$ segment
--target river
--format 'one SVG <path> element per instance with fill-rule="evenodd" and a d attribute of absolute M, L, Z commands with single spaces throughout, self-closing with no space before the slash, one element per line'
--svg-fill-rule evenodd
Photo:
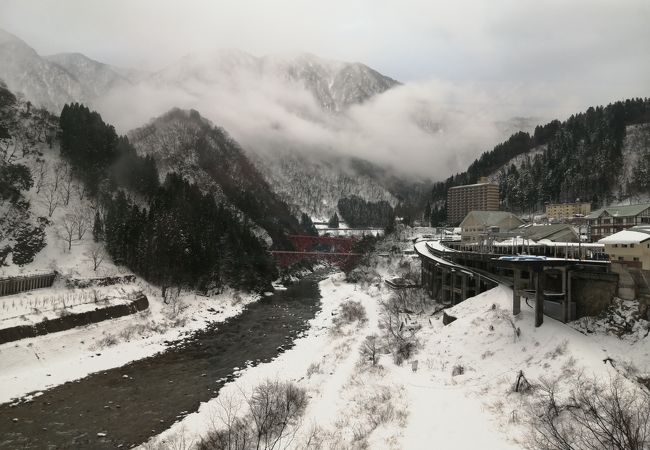
<path fill-rule="evenodd" d="M 303 279 L 285 291 L 279 291 L 251 305 L 240 315 L 222 323 L 215 324 L 161 353 L 118 368 L 89 375 L 82 379 L 49 389 L 32 401 L 12 407 L 8 404 L 0 405 L 0 449 L 77 449 L 98 449 L 127 448 L 140 443 L 168 428 L 183 415 L 196 411 L 201 403 L 216 397 L 223 384 L 233 378 L 237 368 L 272 360 L 281 352 L 291 347 L 295 338 L 308 329 L 309 322 L 320 308 L 320 294 L 318 283 L 325 273 L 316 273 Z"/>

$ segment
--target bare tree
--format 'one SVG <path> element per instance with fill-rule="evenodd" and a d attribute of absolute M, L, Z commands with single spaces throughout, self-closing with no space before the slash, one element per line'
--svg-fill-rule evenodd
<path fill-rule="evenodd" d="M 87 208 L 83 207 L 79 207 L 74 210 L 72 214 L 74 221 L 75 228 L 76 232 L 76 240 L 82 240 L 87 232 L 90 228 L 92 224 L 91 215 L 91 211 Z"/>
<path fill-rule="evenodd" d="M 79 201 L 83 201 L 85 199 L 87 191 L 85 183 L 81 182 L 80 182 L 76 184 L 75 192 L 76 191 Z"/>
<path fill-rule="evenodd" d="M 89 248 L 86 254 L 90 261 L 93 266 L 93 271 L 97 271 L 97 270 L 101 265 L 106 258 L 107 254 L 102 244 L 96 243 L 92 243 Z"/>
<path fill-rule="evenodd" d="M 49 167 L 45 160 L 39 159 L 36 163 L 32 168 L 32 176 L 34 180 L 34 186 L 36 189 L 36 194 L 40 194 L 41 189 L 43 188 L 46 182 Z"/>
<path fill-rule="evenodd" d="M 52 217 L 52 216 L 55 211 L 60 205 L 60 196 L 57 187 L 54 183 L 49 182 L 44 185 L 44 194 L 40 198 L 40 203 L 47 209 L 48 217 Z"/>
<path fill-rule="evenodd" d="M 408 314 L 404 314 L 402 309 L 401 300 L 394 296 L 387 301 L 381 303 L 382 309 L 382 325 L 387 346 L 390 350 L 393 356 L 395 362 L 399 365 L 405 360 L 410 358 L 415 351 L 418 343 L 417 336 L 420 326 L 407 324 Z"/>
<path fill-rule="evenodd" d="M 378 335 L 373 334 L 366 337 L 361 347 L 360 352 L 361 357 L 364 362 L 370 362 L 372 366 L 376 366 L 379 358 L 380 349 L 381 347 Z"/>
<path fill-rule="evenodd" d="M 63 161 L 59 161 L 53 166 L 51 174 L 50 181 L 54 189 L 59 192 L 61 184 L 63 180 L 68 169 L 68 165 Z"/>
<path fill-rule="evenodd" d="M 629 382 L 619 376 L 606 383 L 595 379 L 579 377 L 565 402 L 558 401 L 558 382 L 545 380 L 540 383 L 537 400 L 531 406 L 529 415 L 534 430 L 529 447 L 543 449 L 574 450 L 595 450 L 603 448 L 621 450 L 640 450 L 647 449 L 650 442 L 650 394 L 645 390 Z"/>
<path fill-rule="evenodd" d="M 260 449 L 268 450 L 287 447 L 293 439 L 300 424 L 300 419 L 307 405 L 307 396 L 305 390 L 292 383 L 275 380 L 267 380 L 256 387 L 251 396 L 245 399 L 250 411 L 243 416 L 239 416 L 234 412 L 233 403 L 226 404 L 227 410 L 223 423 L 225 428 L 213 431 L 203 438 L 196 448 L 200 450 L 211 450 L 224 449 L 237 450 Z"/>
<path fill-rule="evenodd" d="M 61 187 L 61 198 L 64 206 L 68 206 L 73 190 L 74 185 L 74 181 L 71 167 L 66 163 L 62 163 L 60 168 L 61 172 L 60 189 Z"/>
<path fill-rule="evenodd" d="M 75 241 L 76 229 L 77 229 L 75 217 L 71 214 L 66 214 L 61 220 L 58 230 L 59 236 L 67 243 L 68 251 L 71 251 L 72 242 Z"/>

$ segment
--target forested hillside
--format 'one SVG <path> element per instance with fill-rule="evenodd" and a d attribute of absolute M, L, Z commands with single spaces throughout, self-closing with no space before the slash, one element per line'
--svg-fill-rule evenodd
<path fill-rule="evenodd" d="M 39 163 L 41 147 L 51 146 L 56 126 L 56 118 L 44 110 L 32 108 L 29 104 L 19 101 L 15 95 L 8 90 L 4 82 L 0 81 L 0 267 L 10 264 L 22 265 L 31 263 L 37 253 L 46 246 L 45 228 L 50 224 L 50 218 L 35 214 L 29 199 L 25 194 L 31 189 L 42 192 L 45 203 L 47 199 L 48 187 L 44 186 L 44 179 L 48 167 Z M 31 160 L 34 164 L 28 165 Z"/>
<path fill-rule="evenodd" d="M 358 197 L 341 198 L 338 203 L 338 209 L 343 219 L 350 226 L 355 228 L 364 227 L 379 227 L 386 228 L 391 226 L 395 220 L 395 215 L 393 209 L 388 202 L 383 201 L 377 202 L 368 202 Z"/>
<path fill-rule="evenodd" d="M 433 187 L 429 214 L 433 225 L 446 223 L 446 191 L 453 186 L 475 183 L 480 176 L 490 176 L 499 183 L 502 208 L 516 212 L 541 211 L 545 202 L 573 201 L 578 198 L 592 202 L 593 208 L 649 191 L 648 175 L 650 171 L 650 150 L 648 146 L 649 139 L 643 137 L 650 129 L 638 125 L 650 122 L 650 99 L 638 98 L 590 108 L 585 112 L 573 115 L 563 123 L 557 120 L 536 128 L 532 136 L 523 132 L 516 133 L 490 151 L 484 153 L 470 165 L 467 171 L 450 177 L 443 182 L 436 183 Z M 630 179 L 621 180 L 626 166 L 624 155 L 627 133 L 634 129 L 636 146 L 634 162 Z"/>
<path fill-rule="evenodd" d="M 269 283 L 275 273 L 274 266 L 261 242 L 253 234 L 249 223 L 230 207 L 226 197 L 218 203 L 213 194 L 188 181 L 168 167 L 164 183 L 159 184 L 156 160 L 150 155 L 139 156 L 127 138 L 117 136 L 113 127 L 104 123 L 98 114 L 79 104 L 64 106 L 60 119 L 60 132 L 61 154 L 71 163 L 73 170 L 85 182 L 90 194 L 97 197 L 101 208 L 96 215 L 93 228 L 96 240 L 105 240 L 107 250 L 115 262 L 125 264 L 143 277 L 164 286 L 181 285 L 205 289 L 226 283 L 239 288 L 260 288 Z"/>
<path fill-rule="evenodd" d="M 342 198 L 356 196 L 369 201 L 388 201 L 392 206 L 398 202 L 390 192 L 368 173 L 362 173 L 355 168 L 354 161 L 340 156 L 323 154 L 302 154 L 297 151 L 285 150 L 266 153 L 249 152 L 250 157 L 264 177 L 282 199 L 288 204 L 295 215 L 305 212 L 317 219 L 326 220 L 336 212 L 338 201 Z"/>
<path fill-rule="evenodd" d="M 286 233 L 296 233 L 299 229 L 299 223 L 284 202 L 274 192 L 245 154 L 239 145 L 222 129 L 213 125 L 196 111 L 186 111 L 174 109 L 148 124 L 129 133 L 129 138 L 140 155 L 153 158 L 162 174 L 177 172 L 187 179 L 195 183 L 205 192 L 209 192 L 219 199 L 237 208 L 243 215 L 243 220 L 250 220 L 271 237 L 274 247 L 285 247 L 289 245 L 286 237 Z"/>
<path fill-rule="evenodd" d="M 247 215 L 232 204 L 239 199 L 234 188 L 225 187 L 224 192 L 234 192 L 232 199 L 227 195 L 217 196 L 168 167 L 162 179 L 156 160 L 151 155 L 139 155 L 126 137 L 117 135 L 114 128 L 104 122 L 99 114 L 78 103 L 65 105 L 59 118 L 20 99 L 0 83 L 0 266 L 6 274 L 19 273 L 24 266 L 31 270 L 61 270 L 63 264 L 67 273 L 76 273 L 85 264 L 84 273 L 95 271 L 103 264 L 125 266 L 142 277 L 163 287 L 176 286 L 206 290 L 227 285 L 244 289 L 266 289 L 277 273 L 266 246 L 254 231 L 255 226 Z"/>

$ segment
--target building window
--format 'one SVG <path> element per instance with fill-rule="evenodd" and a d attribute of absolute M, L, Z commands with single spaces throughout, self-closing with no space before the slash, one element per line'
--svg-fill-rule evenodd
<path fill-rule="evenodd" d="M 623 261 L 625 259 L 621 256 L 619 256 L 618 259 L 619 261 Z"/>
<path fill-rule="evenodd" d="M 613 247 L 616 248 L 618 247 L 618 244 L 613 244 Z"/>
<path fill-rule="evenodd" d="M 639 261 L 639 258 L 638 257 L 634 257 L 633 260 L 637 262 Z"/>
<path fill-rule="evenodd" d="M 631 243 L 633 244 L 630 244 L 630 248 L 634 248 L 635 244 Z"/>
<path fill-rule="evenodd" d="M 650 217 L 641 217 L 641 223 L 646 224 L 650 224 Z"/>
<path fill-rule="evenodd" d="M 626 244 L 622 244 L 621 246 L 622 248 L 626 248 L 629 246 Z"/>

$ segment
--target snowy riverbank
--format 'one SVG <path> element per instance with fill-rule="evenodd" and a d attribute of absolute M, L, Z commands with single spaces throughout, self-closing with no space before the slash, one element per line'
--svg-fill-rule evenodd
<path fill-rule="evenodd" d="M 164 304 L 159 291 L 140 281 L 136 287 L 144 292 L 149 300 L 149 309 L 132 315 L 52 334 L 0 345 L 0 358 L 2 365 L 0 372 L 0 403 L 4 403 L 33 392 L 82 378 L 91 373 L 121 366 L 133 361 L 153 355 L 167 348 L 167 343 L 177 340 L 205 327 L 208 323 L 221 322 L 242 312 L 249 303 L 257 300 L 258 296 L 229 291 L 210 297 L 186 293 L 181 293 L 177 300 Z M 129 285 L 111 287 L 115 290 L 129 290 L 135 288 Z M 46 295 L 48 290 L 40 290 L 37 295 Z"/>
<path fill-rule="evenodd" d="M 510 313 L 512 294 L 508 288 L 498 287 L 446 310 L 458 319 L 446 327 L 438 315 L 412 315 L 409 324 L 421 326 L 418 336 L 418 349 L 413 359 L 397 366 L 389 353 L 380 355 L 377 367 L 361 364 L 360 349 L 367 335 L 381 332 L 379 325 L 382 313 L 380 304 L 392 294 L 383 284 L 366 285 L 345 283 L 342 274 L 335 274 L 320 283 L 322 310 L 313 320 L 307 334 L 296 341 L 294 347 L 271 362 L 243 370 L 240 377 L 224 387 L 217 398 L 201 405 L 199 411 L 186 417 L 142 447 L 149 449 L 161 449 L 180 444 L 189 449 L 210 431 L 222 428 L 225 415 L 245 409 L 246 396 L 261 382 L 268 379 L 292 381 L 307 391 L 309 402 L 298 431 L 286 443 L 289 448 L 338 448 L 425 449 L 435 445 L 449 449 L 485 448 L 513 449 L 525 447 L 531 433 L 522 411 L 529 398 L 513 391 L 519 370 L 530 380 L 559 379 L 568 389 L 578 373 L 606 380 L 621 373 L 603 360 L 611 358 L 621 369 L 633 361 L 640 373 L 650 370 L 650 357 L 647 338 L 633 343 L 608 334 L 585 335 L 568 326 L 548 318 L 542 327 L 534 328 L 533 310 L 526 307 L 517 318 Z M 348 300 L 358 301 L 365 307 L 368 321 L 345 326 L 335 333 L 333 321 L 341 304 Z M 467 432 L 468 423 L 472 424 L 472 433 Z"/>

